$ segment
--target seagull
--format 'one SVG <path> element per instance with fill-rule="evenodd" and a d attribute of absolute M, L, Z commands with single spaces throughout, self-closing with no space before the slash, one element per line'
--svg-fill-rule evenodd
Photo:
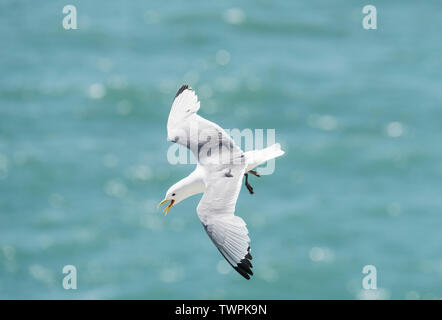
<path fill-rule="evenodd" d="M 253 275 L 249 242 L 248 230 L 243 219 L 235 215 L 235 208 L 244 176 L 245 184 L 250 193 L 253 194 L 253 189 L 248 182 L 248 173 L 260 176 L 253 169 L 267 161 L 283 155 L 279 142 L 264 149 L 244 152 L 237 146 L 233 140 L 221 127 L 197 114 L 200 107 L 200 103 L 196 94 L 188 85 L 183 85 L 178 91 L 173 101 L 167 124 L 167 133 L 169 141 L 180 144 L 191 150 L 197 160 L 196 168 L 190 175 L 176 183 L 168 189 L 165 197 L 158 206 L 168 203 L 163 212 L 166 216 L 171 208 L 190 196 L 204 193 L 196 209 L 198 217 L 209 237 L 226 260 L 239 274 L 248 279 Z"/>

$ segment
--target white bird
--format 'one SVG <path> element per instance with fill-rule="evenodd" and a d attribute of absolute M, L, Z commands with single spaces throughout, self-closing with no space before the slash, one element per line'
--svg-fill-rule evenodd
<path fill-rule="evenodd" d="M 183 85 L 178 91 L 173 102 L 168 120 L 167 127 L 168 140 L 185 146 L 191 150 L 197 160 L 197 167 L 190 175 L 176 183 L 168 190 L 164 199 L 159 205 L 169 202 L 162 212 L 167 214 L 172 206 L 195 194 L 204 193 L 197 207 L 197 214 L 211 240 L 231 266 L 247 280 L 253 274 L 251 260 L 248 231 L 242 218 L 234 215 L 236 202 L 241 188 L 242 178 L 246 176 L 246 185 L 250 193 L 254 193 L 247 180 L 248 172 L 259 176 L 253 169 L 263 163 L 284 154 L 278 143 L 264 149 L 243 152 L 223 129 L 216 124 L 201 117 L 197 113 L 200 107 L 200 103 L 194 91 L 188 85 Z"/>

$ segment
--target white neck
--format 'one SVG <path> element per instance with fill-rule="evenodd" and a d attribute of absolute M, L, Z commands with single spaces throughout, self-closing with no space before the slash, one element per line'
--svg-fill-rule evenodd
<path fill-rule="evenodd" d="M 198 169 L 194 171 L 189 175 L 185 178 L 181 180 L 171 187 L 172 190 L 175 190 L 180 197 L 176 199 L 176 203 L 177 203 L 191 196 L 196 194 L 203 193 L 205 189 L 205 185 L 203 181 L 203 177 L 200 171 Z"/>

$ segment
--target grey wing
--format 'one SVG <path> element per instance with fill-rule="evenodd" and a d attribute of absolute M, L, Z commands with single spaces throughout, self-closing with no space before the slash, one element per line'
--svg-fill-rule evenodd
<path fill-rule="evenodd" d="M 253 267 L 250 261 L 252 258 L 250 251 L 248 232 L 245 222 L 239 217 L 233 216 L 229 219 L 212 219 L 206 224 L 203 223 L 204 228 L 211 239 L 220 252 L 232 267 L 246 279 L 250 279 L 250 276 L 254 274 L 251 269 Z"/>
<path fill-rule="evenodd" d="M 232 267 L 245 278 L 250 279 L 251 274 L 253 276 L 249 243 L 250 241 L 246 224 L 242 218 L 234 215 L 236 203 L 240 190 L 245 168 L 245 165 L 232 165 L 224 167 L 218 166 L 211 167 L 211 170 L 206 179 L 206 190 L 197 208 L 198 215 L 207 233 L 217 248 Z"/>
<path fill-rule="evenodd" d="M 188 148 L 192 151 L 198 162 L 202 163 L 207 162 L 230 163 L 237 160 L 240 161 L 243 154 L 242 150 L 236 146 L 232 138 L 220 127 L 216 124 L 202 117 L 197 114 L 200 104 L 194 91 L 186 85 L 180 88 L 174 100 L 169 117 L 167 126 L 168 136 L 169 140 L 182 145 Z"/>

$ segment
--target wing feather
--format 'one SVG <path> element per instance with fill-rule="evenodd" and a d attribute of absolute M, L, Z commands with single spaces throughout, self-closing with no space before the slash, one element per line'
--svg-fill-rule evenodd
<path fill-rule="evenodd" d="M 248 279 L 253 275 L 252 268 L 249 242 L 250 240 L 246 224 L 242 218 L 234 215 L 236 203 L 240 191 L 245 168 L 245 163 L 238 165 L 232 164 L 226 167 L 220 166 L 207 166 L 206 171 L 208 172 L 205 179 L 206 185 L 206 189 L 202 198 L 197 208 L 198 215 L 209 237 L 224 257 L 233 268 L 245 278 Z M 224 173 L 227 169 L 230 173 L 231 177 L 226 177 Z"/>
<path fill-rule="evenodd" d="M 200 103 L 196 94 L 188 85 L 183 85 L 178 91 L 171 108 L 167 125 L 167 131 L 169 140 L 182 145 L 188 148 L 192 151 L 198 162 L 203 162 L 210 159 L 213 163 L 213 159 L 222 158 L 223 162 L 230 161 L 233 159 L 237 159 L 244 154 L 241 149 L 237 147 L 232 138 L 218 125 L 198 115 L 197 112 L 200 107 Z M 230 159 L 225 159 L 225 157 L 230 157 Z"/>

